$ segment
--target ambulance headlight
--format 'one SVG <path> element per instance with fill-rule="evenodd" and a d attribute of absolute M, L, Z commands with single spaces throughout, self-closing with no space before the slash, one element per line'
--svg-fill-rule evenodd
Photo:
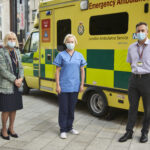
<path fill-rule="evenodd" d="M 83 10 L 87 10 L 88 8 L 88 0 L 82 0 L 80 4 L 80 9 Z"/>

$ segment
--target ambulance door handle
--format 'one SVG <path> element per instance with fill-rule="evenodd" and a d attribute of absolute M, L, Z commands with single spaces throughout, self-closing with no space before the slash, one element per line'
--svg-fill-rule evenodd
<path fill-rule="evenodd" d="M 47 60 L 50 61 L 51 61 L 51 54 L 47 54 Z"/>
<path fill-rule="evenodd" d="M 36 57 L 34 58 L 32 59 L 34 60 L 38 60 L 40 59 Z"/>

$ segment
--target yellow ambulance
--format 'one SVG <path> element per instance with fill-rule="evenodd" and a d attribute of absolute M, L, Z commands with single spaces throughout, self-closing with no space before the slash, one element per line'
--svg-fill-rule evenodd
<path fill-rule="evenodd" d="M 33 88 L 52 93 L 56 93 L 55 73 L 56 67 L 52 64 L 57 54 L 65 49 L 63 42 L 63 40 L 66 34 L 71 33 L 77 37 L 78 43 L 75 50 L 81 52 L 88 63 L 85 68 L 86 76 L 84 88 L 84 92 L 80 93 L 78 99 L 86 102 L 91 113 L 95 116 L 102 116 L 106 114 L 109 107 L 112 107 L 124 109 L 128 109 L 129 107 L 127 92 L 128 86 L 128 79 L 131 73 L 130 65 L 126 61 L 128 46 L 136 40 L 135 29 L 136 24 L 142 21 L 147 22 L 150 26 L 150 8 L 149 10 L 150 0 L 50 0 L 48 1 L 41 1 L 39 7 L 38 26 L 38 28 L 33 30 L 25 44 L 22 60 L 25 74 L 24 87 L 24 93 L 28 93 L 29 89 Z M 139 111 L 143 111 L 143 106 L 140 100 Z"/>

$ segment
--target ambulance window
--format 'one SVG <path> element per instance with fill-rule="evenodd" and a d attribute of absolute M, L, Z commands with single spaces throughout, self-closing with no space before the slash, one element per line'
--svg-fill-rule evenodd
<path fill-rule="evenodd" d="M 33 52 L 37 51 L 39 43 L 39 32 L 34 32 L 33 34 L 32 32 L 32 37 L 31 42 L 30 51 Z"/>
<path fill-rule="evenodd" d="M 62 51 L 66 49 L 65 44 L 63 44 L 64 39 L 67 34 L 71 33 L 71 20 L 70 19 L 67 19 L 63 20 L 59 20 L 57 23 L 57 49 L 58 51 Z"/>
<path fill-rule="evenodd" d="M 30 50 L 31 37 L 29 37 L 24 47 L 24 53 L 28 53 Z"/>
<path fill-rule="evenodd" d="M 89 31 L 91 35 L 98 35 L 115 34 L 122 34 L 127 33 L 128 29 L 128 13 L 124 12 L 122 13 L 109 14 L 105 15 L 93 16 L 90 18 Z"/>

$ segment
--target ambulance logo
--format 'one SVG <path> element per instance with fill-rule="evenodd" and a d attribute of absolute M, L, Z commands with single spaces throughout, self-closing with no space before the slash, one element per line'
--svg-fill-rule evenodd
<path fill-rule="evenodd" d="M 81 21 L 78 27 L 78 33 L 79 35 L 83 35 L 84 31 L 84 27 L 82 22 Z"/>
<path fill-rule="evenodd" d="M 133 39 L 137 39 L 137 34 L 135 33 L 133 33 L 133 38 L 132 36 Z"/>

